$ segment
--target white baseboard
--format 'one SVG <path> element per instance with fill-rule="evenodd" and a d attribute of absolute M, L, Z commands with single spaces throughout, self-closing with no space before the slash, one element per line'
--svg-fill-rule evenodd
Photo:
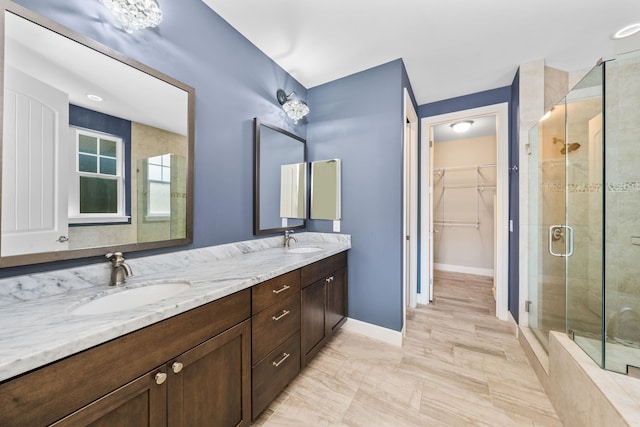
<path fill-rule="evenodd" d="M 342 329 L 360 334 L 390 344 L 401 347 L 403 342 L 403 336 L 402 332 L 397 331 L 375 325 L 354 319 L 348 318 L 346 322 L 343 324 Z"/>
<path fill-rule="evenodd" d="M 434 270 L 439 270 L 448 272 L 452 272 L 470 274 L 483 276 L 494 277 L 494 269 L 487 269 L 472 267 L 453 265 L 434 263 Z"/>

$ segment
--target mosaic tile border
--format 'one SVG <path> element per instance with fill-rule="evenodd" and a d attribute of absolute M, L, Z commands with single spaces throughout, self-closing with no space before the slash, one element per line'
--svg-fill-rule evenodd
<path fill-rule="evenodd" d="M 606 183 L 606 192 L 640 192 L 640 181 L 630 181 L 632 182 L 610 183 Z M 572 193 L 597 193 L 602 191 L 603 185 L 604 184 L 599 183 L 595 184 L 569 184 L 567 187 L 567 192 Z M 542 186 L 543 193 L 557 193 L 566 191 L 564 185 L 553 183 L 547 183 Z"/>

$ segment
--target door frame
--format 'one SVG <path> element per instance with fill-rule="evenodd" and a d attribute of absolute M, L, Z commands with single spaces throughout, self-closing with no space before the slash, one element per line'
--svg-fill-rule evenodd
<path fill-rule="evenodd" d="M 403 180 L 402 253 L 403 319 L 403 337 L 406 332 L 406 316 L 407 306 L 416 307 L 417 303 L 418 261 L 418 207 L 419 203 L 418 186 L 419 173 L 418 168 L 419 143 L 418 134 L 419 123 L 417 114 L 406 86 L 403 91 Z"/>
<path fill-rule="evenodd" d="M 481 116 L 496 115 L 496 179 L 497 213 L 495 235 L 497 250 L 495 264 L 497 269 L 494 273 L 496 292 L 496 317 L 502 320 L 508 320 L 508 281 L 509 215 L 509 126 L 508 102 L 491 105 L 422 118 L 421 123 L 421 164 L 425 166 L 425 160 L 429 158 L 429 130 L 434 125 Z M 430 207 L 423 187 L 420 194 L 421 220 L 420 238 L 421 258 L 421 266 L 428 265 L 429 260 L 433 261 L 433 252 L 425 249 L 429 247 L 429 236 L 432 231 L 429 222 Z M 422 267 L 420 277 L 421 293 L 418 297 L 421 302 L 427 299 L 426 292 L 431 292 L 430 272 Z M 420 174 L 431 174 L 431 167 L 421 169 Z"/>

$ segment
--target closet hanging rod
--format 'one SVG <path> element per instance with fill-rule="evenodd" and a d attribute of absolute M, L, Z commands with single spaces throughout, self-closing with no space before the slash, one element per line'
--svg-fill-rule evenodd
<path fill-rule="evenodd" d="M 435 225 L 450 226 L 471 227 L 479 228 L 479 222 L 465 222 L 445 221 L 434 221 L 433 224 Z"/>
<path fill-rule="evenodd" d="M 448 167 L 439 168 L 435 168 L 434 171 L 453 171 L 472 170 L 481 168 L 485 168 L 496 167 L 496 164 L 477 164 L 479 165 L 470 166 Z"/>

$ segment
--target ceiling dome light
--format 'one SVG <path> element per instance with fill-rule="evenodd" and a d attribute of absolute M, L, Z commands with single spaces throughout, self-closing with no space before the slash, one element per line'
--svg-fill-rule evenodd
<path fill-rule="evenodd" d="M 468 131 L 474 122 L 471 120 L 462 120 L 464 121 L 460 121 L 453 123 L 450 125 L 454 132 L 459 133 L 463 133 Z"/>
<path fill-rule="evenodd" d="M 640 22 L 630 24 L 620 29 L 614 34 L 610 37 L 615 40 L 625 38 L 633 35 L 640 31 Z"/>
<path fill-rule="evenodd" d="M 87 98 L 93 101 L 98 102 L 102 102 L 103 100 L 103 98 L 97 95 L 93 94 L 87 94 Z"/>

